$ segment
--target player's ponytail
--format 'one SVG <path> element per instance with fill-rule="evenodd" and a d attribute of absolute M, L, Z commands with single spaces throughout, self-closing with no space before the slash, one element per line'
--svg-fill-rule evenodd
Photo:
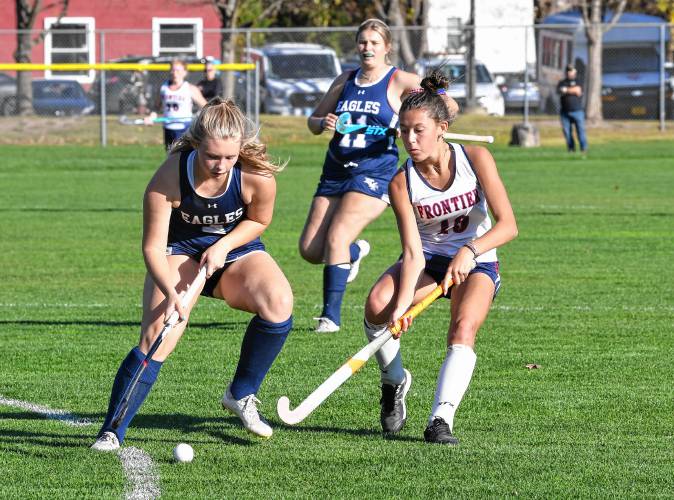
<path fill-rule="evenodd" d="M 450 125 L 454 122 L 458 113 L 458 107 L 456 103 L 447 93 L 450 82 L 448 77 L 438 69 L 434 70 L 421 81 L 421 88 L 412 90 L 403 101 L 400 109 L 399 114 L 411 109 L 424 109 L 436 122 L 445 121 Z"/>
<path fill-rule="evenodd" d="M 259 173 L 274 174 L 282 170 L 285 165 L 278 165 L 269 161 L 265 144 L 257 142 L 257 130 L 254 125 L 235 104 L 232 100 L 219 97 L 215 97 L 204 106 L 193 121 L 188 131 L 179 139 L 175 142 L 171 149 L 171 153 L 180 152 L 196 149 L 207 138 L 225 139 L 230 138 L 240 139 L 239 159 L 244 167 Z"/>

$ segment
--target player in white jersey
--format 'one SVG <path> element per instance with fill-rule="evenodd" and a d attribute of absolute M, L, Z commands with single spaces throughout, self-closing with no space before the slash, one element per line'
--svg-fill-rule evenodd
<path fill-rule="evenodd" d="M 370 291 L 365 308 L 365 331 L 370 341 L 384 333 L 387 326 L 403 315 L 406 310 L 440 284 L 451 303 L 451 317 L 447 340 L 448 349 L 438 377 L 435 399 L 424 436 L 429 443 L 457 444 L 458 440 L 452 435 L 454 414 L 469 384 L 476 361 L 474 346 L 478 329 L 486 318 L 492 301 L 500 285 L 496 248 L 517 237 L 517 227 L 511 205 L 491 154 L 486 148 L 445 143 L 443 136 L 456 114 L 448 109 L 446 92 L 448 78 L 437 70 L 421 81 L 422 88 L 403 100 L 399 114 L 402 140 L 410 157 L 389 184 L 390 201 L 396 215 L 403 249 L 402 258 L 384 273 Z M 407 418 L 405 399 L 411 383 L 411 374 L 403 368 L 399 336 L 387 342 L 377 354 L 382 379 L 381 422 L 384 433 L 396 433 L 402 429 Z M 402 318 L 403 332 L 413 323 L 410 318 Z M 491 223 L 488 210 L 492 213 L 495 223 Z"/>
<path fill-rule="evenodd" d="M 170 79 L 161 85 L 159 95 L 161 110 L 165 119 L 172 120 L 164 123 L 164 144 L 167 151 L 171 145 L 187 131 L 191 122 L 193 103 L 201 108 L 206 104 L 206 100 L 199 89 L 185 80 L 187 73 L 186 65 L 183 61 L 176 59 L 171 62 Z"/>

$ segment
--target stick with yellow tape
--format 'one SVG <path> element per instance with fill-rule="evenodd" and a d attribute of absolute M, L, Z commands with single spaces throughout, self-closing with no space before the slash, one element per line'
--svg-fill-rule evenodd
<path fill-rule="evenodd" d="M 370 357 L 374 354 L 395 334 L 401 331 L 401 324 L 399 319 L 396 324 L 363 348 L 345 363 L 327 379 L 294 410 L 290 410 L 290 401 L 288 397 L 284 396 L 277 401 L 277 412 L 282 421 L 289 425 L 294 425 L 302 421 L 310 414 L 328 397 L 365 364 Z M 418 303 L 409 309 L 403 316 L 413 318 L 417 316 L 440 296 L 443 292 L 441 286 L 438 286 Z"/>

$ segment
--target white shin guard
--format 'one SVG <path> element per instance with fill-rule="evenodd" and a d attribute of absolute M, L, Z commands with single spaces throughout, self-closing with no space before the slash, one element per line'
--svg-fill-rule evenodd
<path fill-rule="evenodd" d="M 476 354 L 470 346 L 459 344 L 453 344 L 447 349 L 447 354 L 439 373 L 433 408 L 429 420 L 429 424 L 436 417 L 442 417 L 452 430 L 455 413 L 470 383 L 476 362 Z"/>
<path fill-rule="evenodd" d="M 400 350 L 400 340 L 392 338 L 384 344 L 380 350 L 375 355 L 381 371 L 381 379 L 382 383 L 393 385 L 398 385 L 403 382 L 405 377 Z M 364 323 L 365 334 L 370 342 L 376 339 L 386 331 L 388 324 L 378 325 L 372 325 L 365 318 Z"/>

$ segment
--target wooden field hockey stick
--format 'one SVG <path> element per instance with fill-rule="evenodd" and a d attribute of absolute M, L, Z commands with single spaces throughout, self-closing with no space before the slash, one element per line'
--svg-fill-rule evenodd
<path fill-rule="evenodd" d="M 112 428 L 116 430 L 119 426 L 125 415 L 128 409 L 128 404 L 141 376 L 152 357 L 159 347 L 166 336 L 179 321 L 179 313 L 175 309 L 165 322 L 163 327 L 144 359 L 136 370 L 129 385 L 123 395 L 115 411 L 111 424 Z M 187 307 L 203 284 L 206 278 L 206 267 L 204 266 L 199 271 L 197 275 L 180 300 L 182 307 Z"/>
<path fill-rule="evenodd" d="M 326 399 L 365 364 L 369 358 L 379 350 L 395 334 L 400 333 L 402 326 L 401 319 L 398 319 L 393 326 L 377 338 L 369 343 L 348 360 L 293 410 L 290 410 L 290 401 L 288 397 L 284 396 L 277 401 L 277 412 L 282 421 L 289 425 L 294 425 L 302 421 L 310 414 Z M 418 303 L 407 310 L 401 318 L 408 317 L 413 318 L 417 316 L 439 297 L 443 294 L 443 287 L 439 285 Z"/>
<path fill-rule="evenodd" d="M 449 132 L 444 134 L 444 139 L 463 141 L 481 142 L 490 143 L 494 143 L 494 137 L 489 135 L 485 136 L 467 134 L 449 133 Z"/>

